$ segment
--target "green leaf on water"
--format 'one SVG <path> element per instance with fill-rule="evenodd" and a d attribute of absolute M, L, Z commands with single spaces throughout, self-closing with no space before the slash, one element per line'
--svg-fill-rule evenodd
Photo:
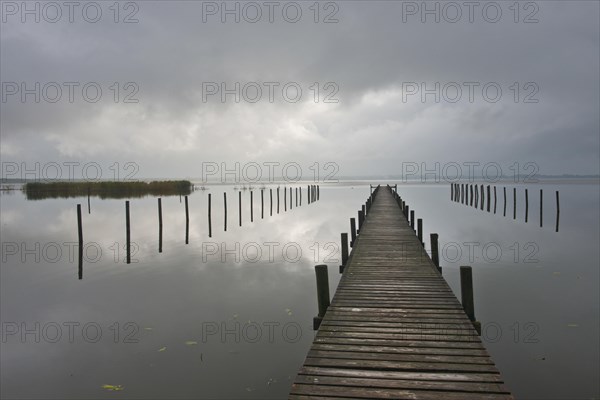
<path fill-rule="evenodd" d="M 103 387 L 102 388 L 109 391 L 120 391 L 124 389 L 125 388 L 121 385 L 113 385 L 105 384 L 101 386 Z"/>
<path fill-rule="evenodd" d="M 196 345 L 199 344 L 195 341 L 193 341 L 189 340 L 191 341 L 186 341 L 185 344 L 190 346 L 192 345 Z"/>
<path fill-rule="evenodd" d="M 158 352 L 163 352 L 167 349 L 166 345 L 165 347 L 163 347 L 159 349 L 158 348 Z"/>

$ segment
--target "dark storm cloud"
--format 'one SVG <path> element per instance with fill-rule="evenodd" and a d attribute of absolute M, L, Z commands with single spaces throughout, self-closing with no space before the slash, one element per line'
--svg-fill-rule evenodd
<path fill-rule="evenodd" d="M 287 22 L 276 10 L 273 24 L 264 17 L 254 24 L 244 21 L 222 23 L 218 15 L 209 15 L 203 23 L 203 9 L 208 2 L 138 2 L 137 23 L 114 23 L 106 2 L 102 20 L 93 24 L 76 17 L 74 22 L 33 23 L 8 14 L 1 27 L 1 69 L 3 82 L 63 82 L 98 83 L 104 94 L 96 104 L 84 100 L 76 88 L 73 104 L 63 99 L 56 103 L 19 102 L 17 95 L 2 103 L 2 161 L 41 161 L 71 159 L 92 159 L 107 165 L 116 160 L 131 160 L 140 163 L 140 176 L 193 176 L 201 161 L 237 161 L 292 160 L 310 165 L 314 161 L 335 161 L 341 165 L 340 175 L 397 173 L 398 160 L 435 162 L 466 161 L 537 162 L 541 173 L 598 173 L 599 44 L 598 2 L 535 2 L 538 8 L 521 9 L 517 19 L 507 3 L 498 3 L 504 14 L 496 24 L 486 21 L 481 12 L 488 2 L 478 3 L 470 23 L 467 8 L 456 23 L 434 21 L 432 16 L 423 24 L 419 15 L 406 15 L 413 2 L 337 2 L 336 23 L 321 23 L 334 8 L 320 9 L 319 23 L 314 23 L 310 3 L 299 3 L 304 13 L 298 23 Z M 216 94 L 203 101 L 203 84 L 207 82 L 226 82 L 228 87 L 255 81 L 263 90 L 262 100 L 254 104 L 243 99 L 236 104 L 230 94 L 224 104 Z M 436 102 L 434 96 L 405 95 L 412 82 L 433 88 L 436 82 L 449 90 Z M 292 103 L 282 98 L 281 87 L 295 81 L 303 90 L 301 102 Z M 501 87 L 501 100 L 492 103 L 481 94 L 485 83 Z M 278 82 L 273 103 L 269 102 L 265 82 Z M 456 83 L 463 90 L 460 101 L 450 102 Z M 124 103 L 122 99 L 134 89 L 138 103 Z M 469 101 L 467 82 L 476 82 L 473 101 Z M 313 83 L 318 82 L 320 102 L 313 102 Z M 119 102 L 113 102 L 113 83 L 119 83 Z M 340 102 L 331 104 L 322 103 L 328 93 Z M 538 23 L 522 23 L 533 11 Z M 538 103 L 522 103 L 529 96 Z M 519 89 L 516 103 L 514 82 Z M 121 10 L 120 19 L 130 10 Z"/>

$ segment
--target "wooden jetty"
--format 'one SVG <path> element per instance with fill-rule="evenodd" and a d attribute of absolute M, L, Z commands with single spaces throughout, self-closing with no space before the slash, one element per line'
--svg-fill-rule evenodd
<path fill-rule="evenodd" d="M 514 399 L 483 345 L 473 324 L 434 264 L 410 225 L 402 207 L 405 203 L 388 187 L 382 187 L 367 203 L 367 213 L 346 264 L 333 300 L 322 317 L 318 331 L 305 361 L 292 386 L 289 399 L 328 398 L 461 399 Z"/>

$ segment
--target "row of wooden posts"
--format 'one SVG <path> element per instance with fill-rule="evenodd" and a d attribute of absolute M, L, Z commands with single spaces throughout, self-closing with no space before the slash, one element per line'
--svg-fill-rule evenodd
<path fill-rule="evenodd" d="M 485 186 L 483 185 L 464 183 L 452 183 L 450 196 L 452 201 L 483 210 L 486 204 L 487 197 L 487 212 L 491 212 L 492 196 L 492 189 L 490 185 Z M 559 191 L 555 191 L 556 205 L 556 218 L 555 231 L 558 232 L 559 228 L 560 205 L 559 196 Z M 543 189 L 539 189 L 539 222 L 541 228 L 543 225 Z M 525 206 L 525 222 L 529 222 L 529 191 L 526 187 L 524 190 Z M 513 219 L 517 219 L 517 188 L 513 188 Z M 503 216 L 506 216 L 507 208 L 507 192 L 506 187 L 503 187 Z M 497 208 L 497 188 L 494 184 L 493 189 L 493 213 L 496 214 Z"/>
<path fill-rule="evenodd" d="M 131 242 L 130 219 L 130 203 L 128 199 L 125 203 L 126 235 L 126 263 L 131 264 Z M 79 238 L 79 279 L 82 279 L 83 239 L 83 234 L 81 208 L 81 204 L 77 204 L 78 240 Z M 293 188 L 289 187 L 289 208 L 291 211 L 294 206 L 298 207 L 302 205 L 302 187 Z M 320 199 L 320 185 L 307 185 L 307 200 L 308 204 L 314 203 Z M 274 206 L 276 206 L 276 213 L 280 214 L 280 187 L 276 187 L 276 204 L 273 200 L 273 188 L 269 189 L 270 204 L 268 209 L 271 217 L 274 211 Z M 158 198 L 159 251 L 162 252 L 163 225 L 162 210 L 162 199 Z M 188 195 L 184 196 L 185 210 L 185 244 L 189 244 L 189 210 Z M 212 238 L 212 197 L 210 193 L 208 195 L 208 236 Z M 239 226 L 242 226 L 242 191 L 238 192 L 238 204 Z M 223 192 L 224 210 L 224 231 L 227 231 L 227 193 Z M 254 222 L 254 193 L 250 189 L 250 221 Z M 261 219 L 264 219 L 265 209 L 264 193 L 265 189 L 260 189 L 261 199 Z M 284 186 L 283 195 L 283 205 L 284 211 L 288 211 L 288 190 Z M 89 197 L 88 193 L 88 212 L 91 212 Z"/>
<path fill-rule="evenodd" d="M 472 277 L 472 268 L 469 266 L 460 266 L 461 299 L 462 305 L 464 310 L 477 332 L 481 335 L 481 327 L 480 322 L 476 320 L 474 309 L 474 297 Z M 317 288 L 318 314 L 313 320 L 313 330 L 318 329 L 330 303 L 330 298 L 328 276 L 328 269 L 327 265 L 315 265 Z M 350 247 L 354 247 L 359 236 L 361 228 L 377 194 L 380 188 L 380 184 L 375 187 L 371 186 L 371 194 L 365 203 L 358 212 L 358 229 L 356 229 L 356 220 L 350 217 L 350 226 L 351 238 Z M 387 186 L 393 189 L 393 193 L 397 203 L 412 229 L 415 230 L 415 211 L 410 209 L 409 205 L 398 194 L 397 189 L 397 185 L 391 186 Z M 439 236 L 437 233 L 430 233 L 431 255 L 431 259 L 441 276 L 442 268 L 439 261 L 439 246 L 438 242 Z M 343 273 L 349 258 L 348 247 L 348 233 L 341 233 L 341 264 L 338 272 Z M 423 220 L 419 218 L 416 221 L 417 231 L 416 229 L 417 237 L 424 248 L 423 235 Z"/>

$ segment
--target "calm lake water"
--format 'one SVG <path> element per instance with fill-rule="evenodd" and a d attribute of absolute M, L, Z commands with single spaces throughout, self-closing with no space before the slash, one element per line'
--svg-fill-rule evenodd
<path fill-rule="evenodd" d="M 254 221 L 250 222 L 250 193 L 243 190 L 242 227 L 238 222 L 238 193 L 233 186 L 215 185 L 189 195 L 189 244 L 185 244 L 185 208 L 179 197 L 163 197 L 163 245 L 159 254 L 157 198 L 131 199 L 132 264 L 125 264 L 125 201 L 92 199 L 89 215 L 86 198 L 27 201 L 20 191 L 1 195 L 2 266 L 0 270 L 2 337 L 0 352 L 2 398 L 284 398 L 313 340 L 312 319 L 317 312 L 314 264 L 328 263 L 331 294 L 339 281 L 339 232 L 349 232 L 349 221 L 369 195 L 369 182 L 344 182 L 320 187 L 320 201 L 307 205 L 306 184 L 302 184 L 302 206 L 284 210 L 282 191 L 279 214 L 270 215 L 269 184 L 265 191 L 265 214 L 261 219 L 260 189 L 254 189 Z M 473 265 L 476 318 L 482 322 L 482 339 L 515 396 L 526 399 L 599 398 L 599 295 L 600 187 L 597 183 L 563 182 L 539 184 L 499 184 L 497 214 L 451 202 L 449 184 L 400 184 L 398 192 L 424 222 L 425 239 L 432 232 L 439 233 L 443 275 L 460 299 L 459 265 Z M 76 203 L 82 203 L 84 242 L 83 280 L 78 278 Z M 560 228 L 555 232 L 555 191 L 560 190 Z M 208 236 L 207 205 L 209 192 L 212 196 L 212 237 Z M 513 220 L 512 187 L 518 187 L 517 218 Z M 544 190 L 543 227 L 539 220 L 539 188 Z M 524 187 L 529 189 L 529 222 L 525 223 Z M 223 192 L 229 204 L 227 232 L 224 231 Z M 508 189 L 507 217 L 503 216 L 502 186 Z"/>

